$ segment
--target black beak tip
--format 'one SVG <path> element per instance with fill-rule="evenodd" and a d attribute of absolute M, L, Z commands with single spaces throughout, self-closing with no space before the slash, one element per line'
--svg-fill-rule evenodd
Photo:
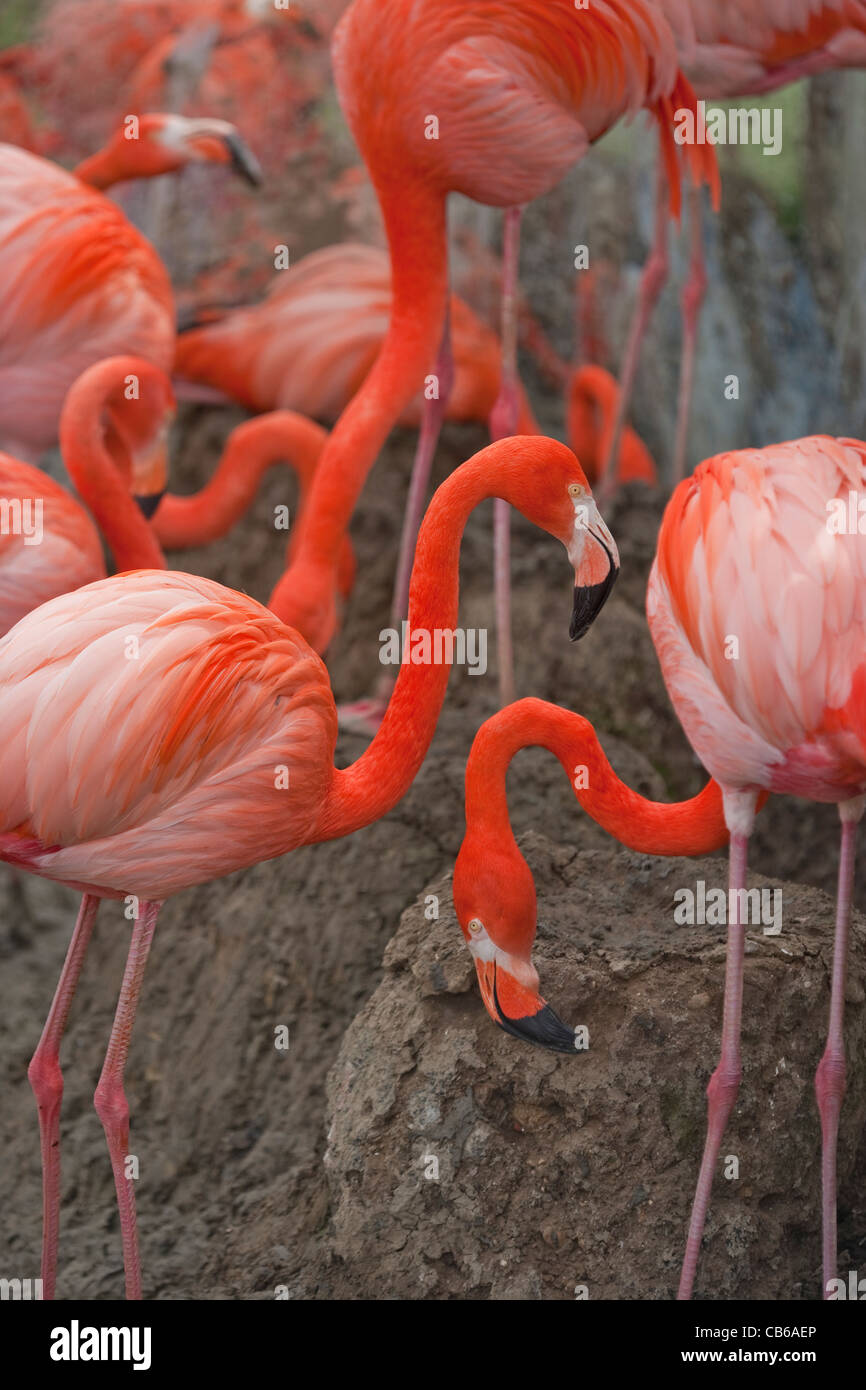
<path fill-rule="evenodd" d="M 260 187 L 263 182 L 263 175 L 261 167 L 250 149 L 237 136 L 227 136 L 225 144 L 228 150 L 232 169 L 252 187 Z"/>
<path fill-rule="evenodd" d="M 151 520 L 155 513 L 164 495 L 164 490 L 154 494 L 140 495 L 136 495 L 135 500 L 142 514 L 147 521 Z"/>
<path fill-rule="evenodd" d="M 541 1010 L 534 1015 L 516 1019 L 504 1018 L 500 1009 L 498 1022 L 501 1028 L 509 1034 L 522 1040 L 555 1052 L 571 1055 L 577 1055 L 575 1031 L 567 1027 L 549 1005 L 545 1004 Z"/>
<path fill-rule="evenodd" d="M 611 564 L 607 577 L 600 583 L 583 587 L 575 586 L 574 593 L 574 605 L 569 630 L 570 641 L 580 640 L 589 630 L 598 616 L 612 590 L 619 572 L 618 566 Z"/>

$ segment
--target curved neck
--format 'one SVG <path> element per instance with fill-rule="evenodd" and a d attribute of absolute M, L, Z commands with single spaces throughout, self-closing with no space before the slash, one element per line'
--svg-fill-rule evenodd
<path fill-rule="evenodd" d="M 131 175 L 118 168 L 113 146 L 107 146 L 82 161 L 75 167 L 73 172 L 80 181 L 94 188 L 103 190 Z"/>
<path fill-rule="evenodd" d="M 165 568 L 165 560 L 157 540 L 131 494 L 129 488 L 105 445 L 101 419 L 108 388 L 108 380 L 103 381 L 99 373 L 91 373 L 86 385 L 73 387 L 64 405 L 59 428 L 60 447 L 64 462 L 76 489 L 89 508 L 109 546 L 118 572 L 136 569 Z M 116 386 L 116 368 L 110 359 L 107 366 L 113 373 L 110 384 Z"/>
<path fill-rule="evenodd" d="M 584 717 L 538 699 L 525 699 L 511 705 L 485 722 L 473 742 L 466 773 L 466 830 L 481 825 L 495 833 L 511 835 L 506 789 L 506 775 L 510 762 L 520 749 L 533 746 L 545 747 L 558 758 L 582 807 L 601 827 L 627 847 L 644 854 L 693 856 L 709 853 L 723 846 L 728 840 L 720 787 L 711 779 L 697 797 L 671 804 L 649 801 L 623 783 L 609 763 L 591 724 Z"/>
<path fill-rule="evenodd" d="M 249 509 L 257 496 L 263 475 L 275 464 L 284 463 L 296 472 L 299 484 L 299 512 L 303 505 L 328 436 L 323 427 L 292 411 L 276 411 L 244 423 L 232 432 L 212 478 L 199 492 L 187 497 L 168 494 L 161 500 L 153 521 L 153 528 L 162 545 L 170 549 L 202 546 L 224 536 Z"/>
<path fill-rule="evenodd" d="M 322 454 L 297 541 L 297 563 L 314 571 L 314 582 L 320 584 L 335 572 L 343 536 L 368 474 L 390 430 L 421 387 L 426 373 L 431 370 L 440 344 L 448 300 L 448 282 L 445 198 L 420 183 L 381 193 L 390 249 L 392 273 L 392 308 L 389 327 L 377 359 L 359 391 L 341 415 Z M 279 601 L 280 615 L 292 625 L 293 605 L 292 580 L 288 576 Z"/>
<path fill-rule="evenodd" d="M 436 633 L 454 632 L 458 618 L 460 543 L 467 518 L 477 504 L 493 495 L 517 505 L 522 500 L 513 486 L 522 458 L 521 442 L 509 438 L 491 446 L 450 475 L 433 497 L 418 536 L 410 589 L 407 636 L 403 643 L 399 674 L 381 726 L 367 751 L 346 770 L 335 770 L 325 809 L 311 841 L 331 839 L 351 832 L 385 815 L 407 791 L 420 768 L 435 731 L 451 668 L 447 662 L 435 663 Z M 445 641 L 441 642 L 440 653 L 448 652 Z"/>

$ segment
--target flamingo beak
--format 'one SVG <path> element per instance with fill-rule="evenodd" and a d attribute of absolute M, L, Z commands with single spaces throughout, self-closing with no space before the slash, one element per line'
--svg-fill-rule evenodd
<path fill-rule="evenodd" d="M 575 1031 L 567 1027 L 536 990 L 521 983 L 506 969 L 495 961 L 476 958 L 475 962 L 482 998 L 490 1016 L 504 1031 L 515 1037 L 552 1051 L 574 1055 L 576 1051 Z"/>
<path fill-rule="evenodd" d="M 135 495 L 135 500 L 144 518 L 148 521 L 152 519 L 157 510 L 166 490 L 162 489 L 161 491 L 155 493 L 143 495 Z"/>
<path fill-rule="evenodd" d="M 570 640 L 575 641 L 581 639 L 590 629 L 610 595 L 619 573 L 619 567 L 615 562 L 613 556 L 601 536 L 590 532 L 602 547 L 607 555 L 609 566 L 608 573 L 602 581 L 588 585 L 575 585 L 573 610 L 569 630 Z"/>
<path fill-rule="evenodd" d="M 233 130 L 224 134 L 222 138 L 227 152 L 229 164 L 236 174 L 253 187 L 260 187 L 263 182 L 263 173 L 260 165 L 255 156 L 237 132 Z"/>

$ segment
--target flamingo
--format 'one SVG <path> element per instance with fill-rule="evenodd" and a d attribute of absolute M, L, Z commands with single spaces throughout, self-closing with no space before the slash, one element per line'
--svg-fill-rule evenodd
<path fill-rule="evenodd" d="M 59 427 L 62 452 L 71 478 L 106 538 L 118 569 L 161 566 L 165 563 L 146 518 L 166 486 L 166 433 L 175 409 L 167 377 L 157 376 L 148 363 L 122 358 L 93 366 L 73 385 L 64 404 Z M 40 469 L 0 453 L 0 497 L 8 524 L 0 528 L 0 633 L 6 633 L 23 615 L 47 600 L 106 576 L 100 533 L 85 508 Z M 131 399 L 126 395 L 125 384 L 134 376 L 138 391 Z M 38 543 L 30 538 L 38 517 Z"/>
<path fill-rule="evenodd" d="M 795 81 L 827 70 L 866 66 L 866 0 L 724 0 L 656 0 L 676 34 L 681 64 L 701 98 L 723 99 L 771 93 Z M 621 376 L 622 392 L 605 462 L 604 474 L 613 481 L 619 435 L 630 404 L 642 344 L 652 313 L 668 277 L 667 177 L 663 169 L 659 171 L 653 244 L 643 274 L 626 345 Z M 684 477 L 699 317 L 707 285 L 699 195 L 692 193 L 689 213 L 690 269 L 682 294 L 683 349 L 673 462 L 673 482 L 678 483 Z"/>
<path fill-rule="evenodd" d="M 677 68 L 673 36 L 663 16 L 649 0 L 598 0 L 579 14 L 570 0 L 494 0 L 468 7 L 459 0 L 433 0 L 422 6 L 411 0 L 354 0 L 334 32 L 333 57 L 339 98 L 378 194 L 389 241 L 393 280 L 393 307 L 388 333 L 374 365 L 330 437 L 312 487 L 295 558 L 284 580 L 292 622 L 319 651 L 325 650 L 336 629 L 333 577 L 339 543 L 367 474 L 389 430 L 420 387 L 443 341 L 448 301 L 446 202 L 449 191 L 460 191 L 493 206 L 516 208 L 551 188 L 599 136 L 623 116 L 646 106 L 656 116 L 674 191 L 679 187 L 678 155 L 686 160 L 694 178 L 714 177 L 715 165 L 710 148 L 678 149 L 673 140 L 673 107 L 694 108 L 694 95 Z M 500 524 L 500 616 L 503 612 L 505 528 Z M 507 414 L 513 415 L 516 387 L 505 370 Z M 436 376 L 447 373 L 447 353 L 440 353 Z"/>
<path fill-rule="evenodd" d="M 232 432 L 212 477 L 198 492 L 184 497 L 167 492 L 167 433 L 174 416 L 174 399 L 168 377 L 152 364 L 133 357 L 117 357 L 93 365 L 74 384 L 65 401 L 60 423 L 61 451 L 73 483 L 99 525 L 71 495 L 37 468 L 0 453 L 0 503 L 12 522 L 0 530 L 0 635 L 41 602 L 106 576 L 100 531 L 108 543 L 118 571 L 166 566 L 162 549 L 200 548 L 226 535 L 251 506 L 265 471 L 283 462 L 298 474 L 300 512 L 327 435 L 319 425 L 293 412 L 272 412 L 241 424 Z M 337 577 L 341 595 L 347 597 L 354 581 L 355 555 L 347 536 Z M 39 516 L 40 543 L 30 542 L 18 518 L 24 516 L 31 530 L 33 517 Z M 135 382 L 135 395 L 129 396 L 129 383 Z M 291 554 L 294 532 L 286 553 Z"/>
<path fill-rule="evenodd" d="M 730 888 L 736 908 L 729 925 L 721 1059 L 708 1087 L 708 1132 L 689 1231 L 678 1297 L 690 1298 L 721 1139 L 739 1087 L 744 925 L 738 920 L 756 801 L 760 789 L 839 805 L 841 844 L 828 1039 L 815 1079 L 822 1131 L 823 1296 L 836 1272 L 836 1146 L 845 1075 L 843 1028 L 846 963 L 856 835 L 866 793 L 866 587 L 866 546 L 858 529 L 834 532 L 831 514 L 866 487 L 866 443 L 818 436 L 762 449 L 722 454 L 704 463 L 677 488 L 665 512 L 646 598 L 649 624 L 671 700 L 695 752 L 721 787 L 730 839 Z"/>
<path fill-rule="evenodd" d="M 591 723 L 581 715 L 531 697 L 514 703 L 484 722 L 473 742 L 466 770 L 466 830 L 454 869 L 453 896 L 458 920 L 474 960 L 483 1002 L 493 1021 L 511 1035 L 574 1056 L 575 1031 L 566 1027 L 539 992 L 539 978 L 530 958 L 537 922 L 536 895 L 532 874 L 515 841 L 508 813 L 506 774 L 513 758 L 524 747 L 544 747 L 559 759 L 581 806 L 602 828 L 634 851 L 664 855 L 699 855 L 713 852 L 728 841 L 720 787 L 710 779 L 700 794 L 682 803 L 666 804 L 649 801 L 623 783 L 609 763 Z M 587 770 L 581 779 L 574 778 L 577 767 Z"/>
<path fill-rule="evenodd" d="M 182 394 L 192 382 L 237 400 L 251 409 L 292 408 L 332 422 L 364 382 L 386 335 L 392 300 L 390 260 L 383 249 L 355 243 L 345 243 L 317 250 L 275 277 L 262 303 L 234 311 L 179 334 L 174 365 Z M 444 419 L 488 423 L 499 395 L 501 383 L 501 350 L 496 336 L 457 294 L 451 294 L 449 307 L 453 382 L 443 402 Z M 569 443 L 591 480 L 600 471 L 600 451 L 612 424 L 618 388 L 613 377 L 601 368 L 585 366 L 572 373 L 569 382 Z M 401 540 L 392 603 L 391 626 L 398 630 L 406 615 L 418 509 L 422 507 L 436 442 L 420 391 L 401 414 L 399 423 L 423 428 Z M 382 674 L 372 697 L 339 707 L 341 727 L 372 735 L 381 721 L 394 683 L 391 675 Z M 619 473 L 621 480 L 656 481 L 655 466 L 640 439 L 630 428 L 623 437 Z M 525 393 L 518 382 L 519 433 L 536 433 L 539 429 Z"/>
<path fill-rule="evenodd" d="M 325 666 L 302 637 L 255 601 L 211 581 L 177 572 L 146 570 L 100 581 L 41 605 L 0 640 L 0 788 L 0 859 L 82 891 L 82 905 L 48 1019 L 28 1071 L 39 1109 L 43 1165 L 43 1295 L 54 1296 L 59 1210 L 60 1042 L 100 898 L 133 896 L 137 910 L 123 984 L 95 1101 L 106 1134 L 118 1199 L 128 1298 L 141 1297 L 133 1183 L 124 1174 L 129 1132 L 123 1078 L 139 991 L 160 905 L 168 895 L 309 844 L 348 834 L 388 813 L 411 785 L 433 736 L 450 670 L 448 662 L 404 663 L 381 729 L 359 760 L 343 771 L 333 766 L 337 714 Z M 604 603 L 618 572 L 618 553 L 575 456 L 562 444 L 539 437 L 519 437 L 486 448 L 449 476 L 434 496 L 419 535 L 410 600 L 410 629 L 432 636 L 457 624 L 460 539 L 469 513 L 484 499 L 500 494 L 535 524 L 565 543 L 575 575 L 571 638 L 583 637 Z"/>
<path fill-rule="evenodd" d="M 592 817 L 630 848 L 658 854 L 706 853 L 730 836 L 728 951 L 721 1058 L 708 1086 L 708 1132 L 688 1235 L 678 1297 L 690 1298 L 721 1139 L 739 1087 L 744 928 L 740 915 L 746 880 L 747 846 L 756 810 L 771 792 L 798 795 L 839 804 L 841 847 L 828 1039 L 814 1080 L 822 1128 L 822 1254 L 825 1297 L 836 1270 L 836 1144 L 845 1077 L 843 1029 L 846 963 L 856 830 L 866 794 L 866 584 L 866 547 L 857 529 L 834 529 L 833 514 L 847 515 L 851 493 L 862 497 L 866 479 L 866 443 L 817 437 L 711 457 L 677 488 L 665 511 L 646 599 L 649 624 L 669 694 L 693 749 L 714 779 L 698 798 L 671 808 L 648 803 L 623 786 L 604 760 L 587 720 L 539 702 L 520 702 L 487 723 L 476 739 L 467 772 L 467 831 L 453 877 L 455 908 L 476 962 L 486 1007 L 505 1030 L 559 1050 L 573 1050 L 572 1036 L 542 999 L 529 956 L 535 927 L 534 885 L 509 831 L 504 781 L 509 760 L 522 745 L 550 747 L 572 776 L 575 765 L 587 766 L 589 787 L 576 795 Z"/>
<path fill-rule="evenodd" d="M 7 288 L 0 306 L 0 438 L 9 452 L 33 461 L 55 442 L 62 403 L 72 382 L 93 362 L 126 351 L 170 369 L 175 335 L 173 299 L 169 279 L 155 251 L 115 204 L 82 180 L 89 179 L 102 188 L 115 179 L 165 172 L 193 159 L 227 161 L 232 157 L 254 169 L 234 129 L 212 121 L 193 121 L 173 116 L 141 117 L 137 139 L 126 139 L 122 130 L 73 175 L 46 160 L 12 146 L 0 145 L 0 279 Z"/>

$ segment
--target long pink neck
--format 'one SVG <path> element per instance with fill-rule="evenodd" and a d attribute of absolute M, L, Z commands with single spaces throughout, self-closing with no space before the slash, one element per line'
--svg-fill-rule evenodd
<path fill-rule="evenodd" d="M 277 411 L 246 422 L 233 431 L 212 478 L 198 493 L 184 497 L 168 494 L 160 502 L 152 524 L 161 544 L 168 549 L 203 546 L 221 537 L 247 512 L 257 496 L 263 475 L 276 463 L 285 463 L 297 473 L 300 491 L 299 512 L 303 505 L 328 436 L 322 426 L 292 411 Z"/>
<path fill-rule="evenodd" d="M 434 734 L 451 669 L 449 664 L 415 664 L 401 663 L 398 678 L 379 731 L 365 753 L 346 770 L 335 770 L 324 813 L 310 840 L 315 842 L 343 836 L 382 817 L 398 802 L 411 785 L 423 761 Z M 520 507 L 521 495 L 515 486 L 525 454 L 533 448 L 533 441 L 508 439 L 492 445 L 457 470 L 436 491 L 418 535 L 409 598 L 408 639 L 403 650 L 412 651 L 412 633 L 454 631 L 458 621 L 459 554 L 462 535 L 469 513 L 482 501 L 495 495 Z"/>
<path fill-rule="evenodd" d="M 448 297 L 447 241 L 444 197 L 420 184 L 402 186 L 382 199 L 391 252 L 393 301 L 389 328 L 376 361 L 363 384 L 338 421 L 323 452 L 302 521 L 294 559 L 270 604 L 288 624 L 303 628 L 311 589 L 324 599 L 332 594 L 342 539 L 369 471 L 392 427 L 423 384 L 424 377 L 432 368 L 441 338 Z"/>
<path fill-rule="evenodd" d="M 62 456 L 76 489 L 91 511 L 111 550 L 117 571 L 152 568 L 165 568 L 165 560 L 156 538 L 131 495 L 129 488 L 105 445 L 101 420 L 108 394 L 117 384 L 117 368 L 114 359 L 108 359 L 105 372 L 91 369 L 84 384 L 76 383 L 67 397 L 60 420 L 59 437 Z"/>
<path fill-rule="evenodd" d="M 511 705 L 485 722 L 473 742 L 466 773 L 466 809 L 467 831 L 483 827 L 488 834 L 511 836 L 506 790 L 506 775 L 510 762 L 520 749 L 533 746 L 545 747 L 559 759 L 582 807 L 601 827 L 627 847 L 642 853 L 690 856 L 711 853 L 728 841 L 720 788 L 712 779 L 696 797 L 674 804 L 650 802 L 623 783 L 608 761 L 591 724 L 584 717 L 538 699 L 525 699 Z"/>

